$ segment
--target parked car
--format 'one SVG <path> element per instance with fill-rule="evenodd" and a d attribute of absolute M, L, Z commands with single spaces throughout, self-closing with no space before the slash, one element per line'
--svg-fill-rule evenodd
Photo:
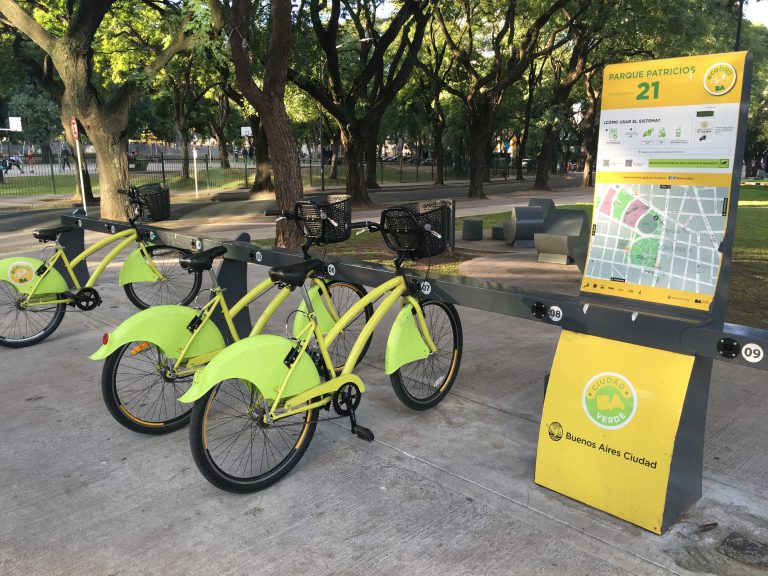
<path fill-rule="evenodd" d="M 424 160 L 421 163 L 422 166 L 431 166 L 435 164 L 435 163 L 434 159 L 428 158 Z"/>
<path fill-rule="evenodd" d="M 383 159 L 383 162 L 397 162 L 399 159 L 399 157 L 395 155 L 396 156 L 393 156 L 387 157 Z"/>

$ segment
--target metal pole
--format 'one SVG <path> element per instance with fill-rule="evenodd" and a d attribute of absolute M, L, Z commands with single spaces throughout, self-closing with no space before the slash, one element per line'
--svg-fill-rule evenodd
<path fill-rule="evenodd" d="M 53 157 L 52 150 L 49 150 L 50 173 L 51 177 L 53 193 L 56 194 L 56 190 L 55 177 L 53 163 Z"/>
<path fill-rule="evenodd" d="M 245 188 L 248 188 L 248 152 L 245 152 L 245 148 L 243 148 L 244 152 L 243 157 L 244 155 L 245 183 Z"/>
<path fill-rule="evenodd" d="M 85 194 L 83 173 L 82 168 L 82 163 L 80 147 L 80 142 L 78 138 L 75 141 L 76 144 L 79 173 L 80 177 L 81 193 L 83 201 L 83 209 L 87 217 L 87 211 Z"/>
<path fill-rule="evenodd" d="M 196 146 L 193 146 L 193 159 L 194 175 L 195 187 L 196 199 L 200 198 L 199 197 L 198 182 L 197 156 L 197 150 Z"/>
<path fill-rule="evenodd" d="M 163 183 L 166 183 L 166 177 L 164 161 L 164 156 L 163 152 L 160 153 L 161 167 L 162 177 Z"/>

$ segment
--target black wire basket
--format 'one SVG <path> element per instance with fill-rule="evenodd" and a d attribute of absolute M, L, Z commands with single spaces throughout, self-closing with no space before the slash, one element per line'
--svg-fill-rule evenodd
<path fill-rule="evenodd" d="M 331 244 L 343 242 L 351 237 L 351 231 L 349 225 L 351 221 L 351 197 L 347 195 L 329 195 L 322 201 L 301 201 L 296 204 L 297 224 L 303 236 L 312 239 L 318 244 Z"/>
<path fill-rule="evenodd" d="M 399 253 L 406 253 L 413 259 L 435 256 L 445 251 L 446 247 L 446 235 L 447 211 L 445 206 L 435 208 L 422 211 L 407 207 L 397 207 L 386 209 L 382 212 L 381 218 L 380 229 L 385 242 L 390 249 Z M 433 232 L 438 233 L 439 237 L 435 236 Z"/>
<path fill-rule="evenodd" d="M 160 183 L 141 185 L 136 188 L 143 207 L 142 221 L 152 221 L 156 222 L 169 219 L 171 214 L 170 209 L 170 193 L 167 185 Z"/>

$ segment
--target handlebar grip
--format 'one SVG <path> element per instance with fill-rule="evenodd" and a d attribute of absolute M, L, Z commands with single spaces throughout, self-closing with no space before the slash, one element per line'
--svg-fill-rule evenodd
<path fill-rule="evenodd" d="M 283 211 L 279 210 L 268 210 L 264 211 L 264 216 L 283 216 Z"/>
<path fill-rule="evenodd" d="M 366 228 L 368 227 L 368 222 L 366 221 L 362 221 L 364 222 L 353 222 L 348 225 L 350 230 L 351 229 Z"/>

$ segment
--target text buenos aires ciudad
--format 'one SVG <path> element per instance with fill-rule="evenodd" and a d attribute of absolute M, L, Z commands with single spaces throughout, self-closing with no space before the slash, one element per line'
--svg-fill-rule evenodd
<path fill-rule="evenodd" d="M 614 448 L 605 443 L 598 444 L 590 440 L 574 435 L 566 431 L 565 439 L 592 449 L 596 449 L 608 455 L 626 460 L 653 469 L 657 469 L 657 461 L 651 461 L 643 457 L 638 456 L 631 452 Z"/>

